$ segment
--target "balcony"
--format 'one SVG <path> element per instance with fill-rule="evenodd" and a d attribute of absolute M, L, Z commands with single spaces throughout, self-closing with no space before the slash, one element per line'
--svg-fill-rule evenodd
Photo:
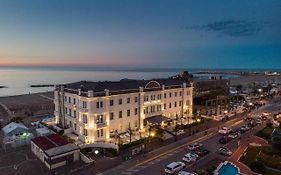
<path fill-rule="evenodd" d="M 80 105 L 78 108 L 79 113 L 80 112 L 85 113 L 89 111 L 87 108 L 82 108 Z"/>
<path fill-rule="evenodd" d="M 96 128 L 102 128 L 107 126 L 107 123 L 105 122 L 103 123 L 98 123 L 96 124 Z"/>
<path fill-rule="evenodd" d="M 148 101 L 144 102 L 144 106 L 147 106 L 155 104 L 161 104 L 161 100 L 155 100 L 151 101 Z"/>

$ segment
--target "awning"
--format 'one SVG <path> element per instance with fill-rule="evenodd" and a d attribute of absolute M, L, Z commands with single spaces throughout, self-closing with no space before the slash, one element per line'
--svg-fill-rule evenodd
<path fill-rule="evenodd" d="M 158 116 L 154 116 L 144 119 L 144 121 L 152 124 L 160 124 L 162 122 L 169 121 L 170 119 L 170 118 L 160 115 L 156 115 Z"/>

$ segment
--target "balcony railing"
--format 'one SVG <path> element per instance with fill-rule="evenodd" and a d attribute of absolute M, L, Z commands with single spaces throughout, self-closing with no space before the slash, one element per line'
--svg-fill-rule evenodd
<path fill-rule="evenodd" d="M 102 128 L 107 126 L 107 123 L 105 122 L 103 123 L 98 123 L 96 124 L 96 128 Z"/>

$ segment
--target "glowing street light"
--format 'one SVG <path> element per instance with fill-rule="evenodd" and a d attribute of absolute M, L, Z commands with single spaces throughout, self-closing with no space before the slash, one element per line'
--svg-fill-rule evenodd
<path fill-rule="evenodd" d="M 96 155 L 100 153 L 98 152 L 100 151 L 96 150 L 94 152 Z"/>
<path fill-rule="evenodd" d="M 198 118 L 196 121 L 199 122 L 202 120 Z"/>
<path fill-rule="evenodd" d="M 156 136 L 155 135 L 155 132 L 151 132 L 150 135 L 152 137 Z"/>

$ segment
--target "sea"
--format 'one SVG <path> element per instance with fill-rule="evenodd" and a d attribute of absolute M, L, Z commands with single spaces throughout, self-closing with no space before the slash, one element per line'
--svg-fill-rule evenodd
<path fill-rule="evenodd" d="M 191 73 L 195 73 L 194 76 L 201 79 L 209 78 L 211 76 L 221 76 L 224 78 L 231 78 L 236 77 L 239 75 L 224 74 L 220 75 L 204 74 L 196 74 L 196 72 L 203 71 L 235 71 L 235 70 L 225 69 L 202 69 L 180 68 L 114 68 L 88 67 L 82 67 L 0 67 L 0 86 L 5 86 L 5 88 L 0 88 L 0 97 L 9 96 L 21 95 L 25 94 L 34 93 L 45 92 L 54 90 L 54 87 L 29 87 L 33 85 L 65 84 L 84 80 L 89 81 L 115 81 L 126 78 L 131 79 L 141 79 L 162 78 L 166 78 L 185 70 L 189 71 Z M 237 71 L 247 71 L 245 70 L 236 70 Z M 248 71 L 252 71 L 254 70 L 246 70 Z"/>

